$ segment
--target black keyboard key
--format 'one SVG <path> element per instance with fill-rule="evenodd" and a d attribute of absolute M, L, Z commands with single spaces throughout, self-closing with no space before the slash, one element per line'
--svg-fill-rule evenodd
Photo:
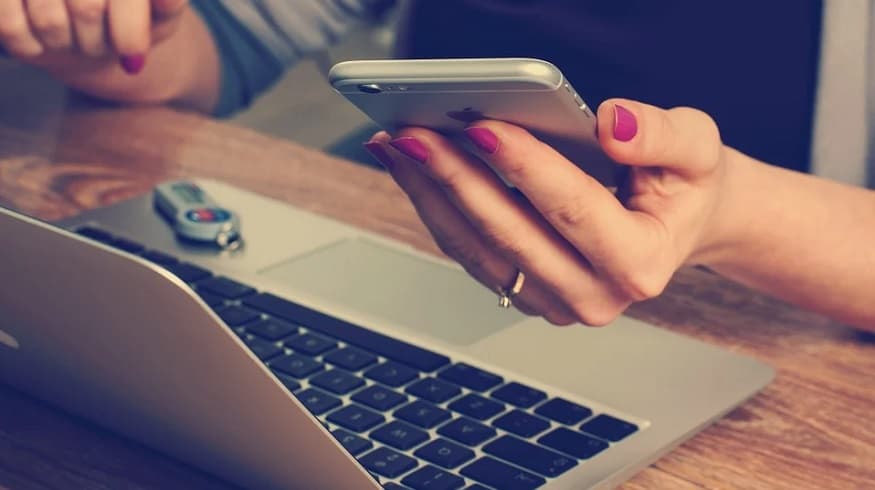
<path fill-rule="evenodd" d="M 464 363 L 458 363 L 441 371 L 438 376 L 442 379 L 449 381 L 475 391 L 482 392 L 486 391 L 500 384 L 504 381 L 500 376 L 487 372 Z"/>
<path fill-rule="evenodd" d="M 138 254 L 145 251 L 146 247 L 136 242 L 123 238 L 117 238 L 111 242 L 110 245 L 116 248 L 132 254 Z"/>
<path fill-rule="evenodd" d="M 102 243 L 109 244 L 114 240 L 113 236 L 110 233 L 98 228 L 89 226 L 85 226 L 77 229 L 76 233 L 91 239 Z"/>
<path fill-rule="evenodd" d="M 320 415 L 332 409 L 341 405 L 341 400 L 334 396 L 314 388 L 309 388 L 295 395 L 303 405 L 315 415 Z"/>
<path fill-rule="evenodd" d="M 255 355 L 262 361 L 266 361 L 274 357 L 283 352 L 283 349 L 272 343 L 253 336 L 244 337 L 244 342 Z"/>
<path fill-rule="evenodd" d="M 225 300 L 222 298 L 209 292 L 197 290 L 196 292 L 207 305 L 212 308 L 215 309 L 224 305 Z"/>
<path fill-rule="evenodd" d="M 519 410 L 515 410 L 493 421 L 494 426 L 525 438 L 532 437 L 542 432 L 550 427 L 550 423 L 541 418 Z"/>
<path fill-rule="evenodd" d="M 505 490 L 531 490 L 543 486 L 546 482 L 543 478 L 488 457 L 484 457 L 467 466 L 460 471 L 462 475 L 495 488 Z"/>
<path fill-rule="evenodd" d="M 367 450 L 371 449 L 374 446 L 372 442 L 349 432 L 343 429 L 335 429 L 332 433 L 335 437 L 352 456 L 357 456 Z"/>
<path fill-rule="evenodd" d="M 296 391 L 301 388 L 300 383 L 295 379 L 289 376 L 277 371 L 273 371 L 274 376 L 290 391 Z"/>
<path fill-rule="evenodd" d="M 416 456 L 442 467 L 450 469 L 455 468 L 475 458 L 475 454 L 472 450 L 460 445 L 444 439 L 438 439 L 418 449 L 415 453 Z"/>
<path fill-rule="evenodd" d="M 609 444 L 599 439 L 562 427 L 561 427 L 539 438 L 538 442 L 543 445 L 570 455 L 580 459 L 588 459 L 609 447 Z"/>
<path fill-rule="evenodd" d="M 472 393 L 470 393 L 450 403 L 448 408 L 452 410 L 479 420 L 485 420 L 491 418 L 505 410 L 505 406 L 500 403 L 480 396 Z"/>
<path fill-rule="evenodd" d="M 352 371 L 358 371 L 377 362 L 377 356 L 352 347 L 344 347 L 324 355 L 324 361 L 345 369 Z"/>
<path fill-rule="evenodd" d="M 267 313 L 307 327 L 387 358 L 395 360 L 424 371 L 431 372 L 449 363 L 449 358 L 353 324 L 325 315 L 270 294 L 260 294 L 244 299 L 245 304 Z"/>
<path fill-rule="evenodd" d="M 515 382 L 512 382 L 494 391 L 491 396 L 495 398 L 506 402 L 521 408 L 528 408 L 545 399 L 546 395 L 544 392 Z"/>
<path fill-rule="evenodd" d="M 389 361 L 373 367 L 364 373 L 365 377 L 392 387 L 399 387 L 419 377 L 418 372 L 407 366 L 391 361 Z"/>
<path fill-rule="evenodd" d="M 336 394 L 343 395 L 351 392 L 364 384 L 364 380 L 354 375 L 339 369 L 332 369 L 310 378 L 310 384 L 317 387 L 323 388 Z"/>
<path fill-rule="evenodd" d="M 386 411 L 402 403 L 407 401 L 407 397 L 382 386 L 376 385 L 372 385 L 360 391 L 352 396 L 352 400 L 363 404 L 379 411 Z"/>
<path fill-rule="evenodd" d="M 205 290 L 228 299 L 238 299 L 254 293 L 255 289 L 227 278 L 223 277 L 213 277 L 198 283 L 197 288 Z"/>
<path fill-rule="evenodd" d="M 487 445 L 482 449 L 485 452 L 516 465 L 542 475 L 553 478 L 559 476 L 578 464 L 572 458 L 511 436 L 503 436 Z"/>
<path fill-rule="evenodd" d="M 183 282 L 192 283 L 206 278 L 211 276 L 211 273 L 205 269 L 199 267 L 192 264 L 181 262 L 172 265 L 166 266 L 167 270 L 180 278 Z"/>
<path fill-rule="evenodd" d="M 370 433 L 370 438 L 401 450 L 408 450 L 429 439 L 428 433 L 422 430 L 400 421 L 392 421 Z"/>
<path fill-rule="evenodd" d="M 330 422 L 356 432 L 362 432 L 370 429 L 384 422 L 385 418 L 381 415 L 371 410 L 356 404 L 351 404 L 337 410 L 328 415 L 327 420 Z"/>
<path fill-rule="evenodd" d="M 270 341 L 276 341 L 288 336 L 298 333 L 298 328 L 294 326 L 276 319 L 270 318 L 258 322 L 247 327 L 247 331 L 252 334 Z"/>
<path fill-rule="evenodd" d="M 295 354 L 291 354 L 275 359 L 270 362 L 270 367 L 283 373 L 299 379 L 303 379 L 316 372 L 323 370 L 325 367 L 323 364 L 308 357 Z"/>
<path fill-rule="evenodd" d="M 580 428 L 580 430 L 606 440 L 613 442 L 619 441 L 638 430 L 637 426 L 633 424 L 605 414 L 601 414 L 586 422 Z"/>
<path fill-rule="evenodd" d="M 158 251 L 152 250 L 148 250 L 141 253 L 140 256 L 149 261 L 161 266 L 166 267 L 179 263 L 178 259 L 172 256 Z"/>
<path fill-rule="evenodd" d="M 566 425 L 572 425 L 576 424 L 592 415 L 592 411 L 588 408 L 571 402 L 561 398 L 554 398 L 543 404 L 536 409 L 535 413 Z"/>
<path fill-rule="evenodd" d="M 463 478 L 449 473 L 433 466 L 426 466 L 410 474 L 401 481 L 415 490 L 457 490 L 463 487 L 465 483 Z"/>
<path fill-rule="evenodd" d="M 465 488 L 465 490 L 490 490 L 490 489 L 482 485 L 478 484 L 474 484 Z"/>
<path fill-rule="evenodd" d="M 284 345 L 298 352 L 312 356 L 316 356 L 337 347 L 337 343 L 333 341 L 317 335 L 306 333 L 286 340 Z"/>
<path fill-rule="evenodd" d="M 385 447 L 381 447 L 363 456 L 359 461 L 366 469 L 382 476 L 392 478 L 399 476 L 416 467 L 417 463 L 415 459 Z"/>
<path fill-rule="evenodd" d="M 423 428 L 430 429 L 449 419 L 451 416 L 450 412 L 434 405 L 423 401 L 417 400 L 399 409 L 394 413 L 395 417 L 411 423 Z"/>
<path fill-rule="evenodd" d="M 445 425 L 438 429 L 438 433 L 463 444 L 474 447 L 479 445 L 497 435 L 497 430 L 473 420 L 465 417 L 461 417 Z"/>
<path fill-rule="evenodd" d="M 453 398 L 461 393 L 461 389 L 457 385 L 435 378 L 425 378 L 407 387 L 406 392 L 413 395 L 435 403 L 441 403 Z"/>
<path fill-rule="evenodd" d="M 244 325 L 260 319 L 260 314 L 256 311 L 242 306 L 232 305 L 216 310 L 216 312 L 219 316 L 228 326 L 233 327 Z"/>
<path fill-rule="evenodd" d="M 400 485 L 393 482 L 388 482 L 384 484 L 383 485 L 383 489 L 386 490 L 412 490 L 408 488 L 410 487 L 405 487 Z"/>

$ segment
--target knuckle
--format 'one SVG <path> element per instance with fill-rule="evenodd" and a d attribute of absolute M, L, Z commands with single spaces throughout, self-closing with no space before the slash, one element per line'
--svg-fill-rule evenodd
<path fill-rule="evenodd" d="M 458 196 L 462 196 L 468 181 L 464 172 L 460 170 L 445 170 L 435 174 L 435 178 L 443 190 L 451 195 Z"/>
<path fill-rule="evenodd" d="M 32 16 L 31 23 L 35 30 L 42 33 L 55 33 L 59 31 L 62 31 L 68 27 L 67 19 L 63 10 L 54 8 L 46 8 L 40 11 L 39 15 Z"/>
<path fill-rule="evenodd" d="M 543 317 L 547 322 L 555 326 L 560 327 L 566 327 L 577 323 L 576 319 L 568 315 L 551 311 L 544 314 Z"/>
<path fill-rule="evenodd" d="M 23 36 L 27 33 L 28 25 L 24 17 L 22 16 L 4 15 L 0 15 L 0 39 L 7 41 L 14 40 Z"/>
<path fill-rule="evenodd" d="M 621 277 L 617 278 L 616 282 L 619 292 L 624 299 L 633 302 L 639 302 L 654 298 L 663 293 L 668 281 L 659 277 L 655 274 L 639 274 L 627 274 Z"/>
<path fill-rule="evenodd" d="M 555 223 L 557 226 L 568 229 L 577 229 L 591 222 L 592 210 L 582 199 L 576 198 L 574 199 L 569 199 L 544 211 L 545 216 L 550 223 Z"/>
<path fill-rule="evenodd" d="M 527 158 L 514 155 L 509 155 L 500 163 L 500 167 L 499 171 L 506 180 L 513 183 L 520 183 L 530 180 L 532 165 L 527 165 Z"/>
<path fill-rule="evenodd" d="M 571 305 L 571 309 L 577 321 L 588 326 L 599 327 L 608 325 L 616 319 L 621 312 L 621 309 L 614 305 L 603 302 L 592 304 L 581 304 L 579 303 Z"/>
<path fill-rule="evenodd" d="M 717 152 L 722 145 L 722 141 L 719 128 L 715 120 L 708 114 L 698 109 L 687 107 L 676 107 L 668 111 L 672 118 L 665 117 L 666 124 L 671 125 L 671 118 L 680 122 L 686 127 L 691 128 L 696 133 L 690 138 L 698 143 L 698 149 L 702 152 L 702 156 L 709 155 Z"/>
<path fill-rule="evenodd" d="M 95 23 L 103 20 L 106 12 L 106 0 L 72 0 L 70 3 L 70 8 L 71 14 L 77 19 L 89 23 Z"/>
<path fill-rule="evenodd" d="M 528 249 L 524 240 L 520 239 L 521 234 L 512 232 L 513 231 L 497 226 L 490 226 L 481 230 L 484 240 L 501 254 L 515 262 L 519 262 L 519 260 L 528 256 Z"/>
<path fill-rule="evenodd" d="M 485 255 L 467 244 L 464 240 L 445 237 L 435 238 L 439 248 L 449 257 L 461 265 L 469 275 L 482 280 L 486 280 L 487 273 L 489 265 L 489 260 Z"/>

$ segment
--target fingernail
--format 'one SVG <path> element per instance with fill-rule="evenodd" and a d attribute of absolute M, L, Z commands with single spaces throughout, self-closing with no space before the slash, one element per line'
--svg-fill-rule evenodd
<path fill-rule="evenodd" d="M 620 105 L 614 105 L 614 129 L 613 127 L 614 138 L 620 141 L 625 142 L 632 140 L 636 136 L 638 128 L 636 118 L 632 112 Z"/>
<path fill-rule="evenodd" d="M 464 132 L 474 145 L 488 154 L 493 154 L 498 150 L 499 144 L 498 138 L 492 131 L 487 128 L 481 127 L 470 127 L 464 130 Z"/>
<path fill-rule="evenodd" d="M 135 75 L 141 72 L 145 64 L 146 56 L 141 54 L 141 55 L 120 56 L 120 63 L 125 72 L 131 75 Z"/>
<path fill-rule="evenodd" d="M 429 156 L 429 152 L 425 145 L 415 138 L 411 137 L 403 137 L 390 141 L 390 145 L 403 154 L 415 160 L 420 163 L 425 163 Z"/>
<path fill-rule="evenodd" d="M 365 148 L 381 165 L 390 170 L 394 162 L 391 157 L 381 143 L 375 141 L 371 141 L 363 144 Z"/>

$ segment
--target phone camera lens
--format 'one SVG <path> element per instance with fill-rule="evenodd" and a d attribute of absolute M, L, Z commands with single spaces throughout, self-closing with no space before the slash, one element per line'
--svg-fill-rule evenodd
<path fill-rule="evenodd" d="M 380 86 L 376 84 L 359 84 L 358 87 L 359 91 L 366 93 L 373 94 L 377 94 L 383 92 Z"/>

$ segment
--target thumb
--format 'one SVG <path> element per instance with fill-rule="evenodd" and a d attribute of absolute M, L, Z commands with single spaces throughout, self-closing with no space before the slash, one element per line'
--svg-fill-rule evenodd
<path fill-rule="evenodd" d="M 688 177 L 694 177 L 706 174 L 712 170 L 719 159 L 722 145 L 717 125 L 710 116 L 699 110 L 683 107 L 666 110 L 650 105 L 625 99 L 610 99 L 601 104 L 598 110 L 598 133 L 601 146 L 607 155 L 619 163 L 634 166 L 650 166 L 666 168 Z"/>

